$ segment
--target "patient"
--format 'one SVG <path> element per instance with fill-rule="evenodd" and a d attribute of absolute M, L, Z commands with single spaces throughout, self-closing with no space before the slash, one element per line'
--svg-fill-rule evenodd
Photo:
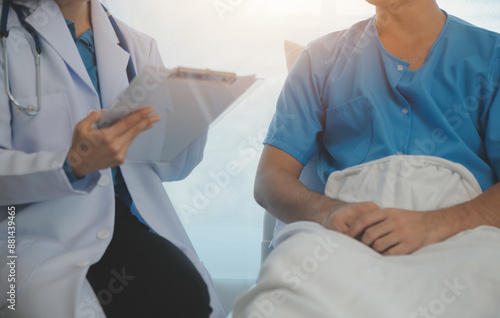
<path fill-rule="evenodd" d="M 370 0 L 376 7 L 376 17 L 352 26 L 349 30 L 332 33 L 312 42 L 299 57 L 286 80 L 268 135 L 256 178 L 255 195 L 258 202 L 280 220 L 289 224 L 278 233 L 272 243 L 274 250 L 263 264 L 256 285 L 236 302 L 233 318 L 296 317 L 330 318 L 335 317 L 446 317 L 498 317 L 500 286 L 498 267 L 500 260 L 500 62 L 500 38 L 498 34 L 475 27 L 440 10 L 434 0 L 403 1 Z M 317 171 L 325 186 L 324 195 L 308 190 L 299 180 L 302 171 L 311 168 L 310 158 L 317 159 Z"/>
<path fill-rule="evenodd" d="M 258 203 L 283 222 L 311 221 L 359 240 L 383 255 L 409 254 L 431 244 L 443 241 L 460 232 L 483 225 L 500 226 L 500 35 L 471 25 L 442 11 L 434 0 L 366 0 L 376 7 L 376 17 L 358 23 L 349 29 L 324 36 L 312 42 L 301 55 L 287 78 L 278 102 L 276 113 L 270 127 L 256 177 L 255 196 Z M 311 191 L 298 180 L 303 167 L 317 151 L 319 153 L 318 172 L 322 180 L 333 188 L 328 196 Z M 470 195 L 447 201 L 457 191 L 446 186 L 454 182 L 454 172 L 468 180 L 468 187 L 478 189 Z M 393 184 L 368 187 L 355 196 L 341 196 L 342 188 L 349 183 L 352 190 L 371 178 L 379 180 L 394 179 Z M 398 198 L 398 192 L 408 196 L 401 204 L 389 205 Z M 411 173 L 411 178 L 404 174 L 407 165 L 411 171 L 426 171 L 426 175 Z M 420 195 L 427 185 L 433 190 L 424 197 Z M 357 178 L 350 178 L 352 169 L 356 169 Z M 407 204 L 409 200 L 427 202 Z M 440 173 L 451 177 L 442 179 Z M 418 186 L 410 187 L 416 181 Z"/>

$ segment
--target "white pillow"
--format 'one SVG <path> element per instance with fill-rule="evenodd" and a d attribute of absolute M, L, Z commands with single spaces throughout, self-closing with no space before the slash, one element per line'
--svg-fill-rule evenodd
<path fill-rule="evenodd" d="M 285 40 L 284 43 L 285 54 L 287 67 L 288 71 L 290 71 L 290 70 L 301 53 L 304 50 L 305 46 L 298 44 L 294 42 Z"/>

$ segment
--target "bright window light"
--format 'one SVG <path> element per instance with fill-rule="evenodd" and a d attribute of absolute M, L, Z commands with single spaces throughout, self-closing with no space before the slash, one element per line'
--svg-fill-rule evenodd
<path fill-rule="evenodd" d="M 273 17 L 284 17 L 297 15 L 304 14 L 308 14 L 317 16 L 320 15 L 321 5 L 321 0 L 312 0 L 308 1 L 298 0 L 270 0 L 267 7 L 266 12 L 268 16 Z"/>

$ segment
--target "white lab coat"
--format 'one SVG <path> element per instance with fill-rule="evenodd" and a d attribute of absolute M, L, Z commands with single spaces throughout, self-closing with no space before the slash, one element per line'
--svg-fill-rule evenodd
<path fill-rule="evenodd" d="M 52 0 L 43 0 L 26 19 L 39 34 L 43 51 L 41 57 L 43 107 L 40 115 L 32 117 L 14 110 L 9 102 L 4 89 L 3 57 L 1 57 L 0 84 L 0 233 L 7 231 L 7 207 L 14 206 L 16 210 L 16 252 L 18 258 L 15 270 L 16 312 L 5 308 L 8 288 L 7 244 L 5 235 L 0 236 L 0 309 L 0 317 L 35 317 L 39 318 L 98 317 L 104 316 L 93 291 L 86 279 L 87 268 L 100 259 L 111 240 L 114 221 L 114 193 L 110 169 L 90 174 L 73 186 L 69 182 L 62 167 L 70 145 L 74 126 L 90 112 L 100 108 L 99 99 L 56 3 Z M 162 181 L 183 179 L 201 160 L 206 139 L 204 135 L 170 163 L 147 164 L 127 163 L 120 166 L 128 188 L 141 215 L 156 232 L 176 245 L 189 257 L 206 281 L 210 291 L 211 305 L 214 311 L 211 317 L 225 317 L 225 312 L 208 273 L 196 255 L 188 237 L 162 185 Z M 126 70 L 129 54 L 119 46 L 117 36 L 98 0 L 92 0 L 92 21 L 103 107 L 108 108 L 114 100 L 128 85 Z M 8 44 L 11 84 L 14 95 L 21 104 L 36 103 L 35 70 L 32 54 L 25 41 L 18 41 L 14 35 L 20 32 L 12 31 Z M 147 64 L 163 65 L 155 41 L 120 22 L 120 28 L 126 38 L 135 67 L 138 72 Z M 16 16 L 10 9 L 9 28 L 20 25 Z"/>

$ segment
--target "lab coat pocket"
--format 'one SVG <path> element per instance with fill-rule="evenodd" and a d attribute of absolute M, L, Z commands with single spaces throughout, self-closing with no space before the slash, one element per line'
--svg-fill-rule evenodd
<path fill-rule="evenodd" d="M 373 131 L 370 108 L 364 96 L 360 96 L 342 105 L 326 109 L 326 124 L 323 139 L 326 148 L 332 156 L 335 165 L 338 170 L 342 169 L 362 163 L 366 158 L 372 142 Z"/>
<path fill-rule="evenodd" d="M 66 95 L 63 92 L 42 96 L 42 104 L 41 111 L 38 115 L 32 116 L 16 110 L 12 110 L 12 141 L 13 149 L 31 153 L 43 151 L 56 151 L 64 149 L 70 146 L 72 137 L 74 124 L 72 120 Z M 37 96 L 19 98 L 18 101 L 21 105 L 36 105 L 37 101 Z"/>

